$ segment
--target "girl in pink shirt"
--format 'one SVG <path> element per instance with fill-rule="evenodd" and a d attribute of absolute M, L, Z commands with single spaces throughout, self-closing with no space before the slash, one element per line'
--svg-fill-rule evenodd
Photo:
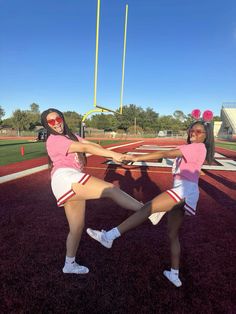
<path fill-rule="evenodd" d="M 128 155 L 124 158 L 133 162 L 137 161 L 167 158 L 176 158 L 172 169 L 173 175 L 173 187 L 157 196 L 151 201 L 145 204 L 142 209 L 131 216 L 119 225 L 119 226 L 108 231 L 99 231 L 88 228 L 87 233 L 94 239 L 98 241 L 107 248 L 111 248 L 113 241 L 127 231 L 137 226 L 147 219 L 151 214 L 153 224 L 157 224 L 163 215 L 168 211 L 168 232 L 170 241 L 171 261 L 171 270 L 164 270 L 164 276 L 177 287 L 180 287 L 182 284 L 179 278 L 180 246 L 178 233 L 183 221 L 184 214 L 195 215 L 196 207 L 199 196 L 198 180 L 201 168 L 205 160 L 211 164 L 214 156 L 214 140 L 212 124 L 201 121 L 197 121 L 190 126 L 188 133 L 187 144 L 179 146 L 175 149 L 167 151 L 159 151 L 145 155 L 133 156 Z"/>
<path fill-rule="evenodd" d="M 52 167 L 51 176 L 51 186 L 59 207 L 64 206 L 65 212 L 69 226 L 69 231 L 66 243 L 66 257 L 63 269 L 63 273 L 85 274 L 89 272 L 88 268 L 75 262 L 75 258 L 81 237 L 84 225 L 85 211 L 85 206 L 86 200 L 105 198 L 110 198 L 124 208 L 136 211 L 142 207 L 142 204 L 112 184 L 91 176 L 84 171 L 85 159 L 85 153 L 89 153 L 110 158 L 116 162 L 121 162 L 124 155 L 111 150 L 104 149 L 99 145 L 79 137 L 72 133 L 69 129 L 61 112 L 56 109 L 51 108 L 43 112 L 41 116 L 41 121 L 47 132 L 47 139 L 46 146 L 49 158 L 49 162 Z"/>

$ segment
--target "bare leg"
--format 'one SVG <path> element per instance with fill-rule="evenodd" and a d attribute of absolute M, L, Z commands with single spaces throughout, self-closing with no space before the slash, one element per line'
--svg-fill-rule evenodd
<path fill-rule="evenodd" d="M 65 203 L 64 209 L 65 207 L 65 213 L 68 221 L 69 227 L 69 232 L 67 237 L 66 246 L 66 256 L 71 257 L 75 257 L 80 241 L 82 232 L 84 227 L 85 207 L 85 201 L 72 201 L 70 200 Z"/>
<path fill-rule="evenodd" d="M 75 258 L 76 254 L 80 241 L 84 225 L 85 207 L 85 201 L 75 201 L 69 200 L 64 204 L 65 212 L 69 226 L 69 232 L 67 237 L 66 246 L 66 255 L 65 264 L 62 270 L 63 273 L 78 274 L 87 274 L 90 270 L 85 266 L 80 265 L 75 262 Z"/>
<path fill-rule="evenodd" d="M 111 248 L 114 240 L 119 237 L 123 233 L 132 229 L 143 223 L 151 214 L 159 212 L 162 216 L 166 212 L 171 210 L 175 205 L 176 207 L 176 202 L 165 192 L 162 193 L 153 199 L 153 200 L 147 203 L 138 211 L 132 215 L 124 221 L 118 226 L 108 231 L 102 231 L 94 230 L 88 227 L 87 231 L 88 235 L 100 243 L 107 248 Z M 182 201 L 178 205 L 182 205 Z"/>
<path fill-rule="evenodd" d="M 172 209 L 168 214 L 168 234 L 170 242 L 171 262 L 171 268 L 175 269 L 179 269 L 180 259 L 180 249 L 179 234 L 179 230 L 182 224 L 184 218 L 184 214 L 183 205 L 181 206 L 177 206 Z"/>
<path fill-rule="evenodd" d="M 121 234 L 122 234 L 127 231 L 134 228 L 139 225 L 147 219 L 152 213 L 159 212 L 166 212 L 171 210 L 176 204 L 176 203 L 167 193 L 163 192 L 152 200 L 144 205 L 141 210 L 132 215 L 124 221 L 117 227 L 120 233 Z"/>
<path fill-rule="evenodd" d="M 144 205 L 123 191 L 116 187 L 112 184 L 94 177 L 90 177 L 90 178 L 85 185 L 83 185 L 76 183 L 72 183 L 72 189 L 77 194 L 70 199 L 73 200 L 87 200 L 105 198 L 110 198 L 123 208 L 129 209 L 134 211 L 138 210 Z"/>

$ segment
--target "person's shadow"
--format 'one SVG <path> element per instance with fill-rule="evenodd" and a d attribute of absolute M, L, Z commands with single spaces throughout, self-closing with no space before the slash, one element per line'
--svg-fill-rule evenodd
<path fill-rule="evenodd" d="M 105 174 L 104 180 L 108 182 L 115 183 L 113 182 L 122 180 L 123 176 L 123 175 L 118 173 L 117 171 L 120 167 L 119 164 L 108 164 Z"/>
<path fill-rule="evenodd" d="M 124 191 L 128 194 L 134 197 L 134 193 L 135 179 L 133 178 L 131 173 L 129 169 L 124 169 L 118 164 L 109 164 L 105 173 L 105 175 L 104 180 L 108 182 L 114 183 L 117 181 L 120 188 L 120 189 Z M 121 170 L 121 173 L 118 173 L 119 170 Z"/>
<path fill-rule="evenodd" d="M 121 189 L 130 195 L 136 198 L 137 199 L 142 200 L 139 198 L 137 198 L 135 191 L 136 181 L 132 175 L 132 171 L 131 173 L 130 169 L 125 169 L 125 172 L 122 178 L 120 179 L 119 184 Z"/>
<path fill-rule="evenodd" d="M 230 206 L 236 208 L 235 199 L 218 187 L 217 188 L 217 183 L 215 184 L 208 182 L 203 178 L 200 177 L 199 180 L 199 187 L 205 191 L 208 195 L 216 201 L 224 206 Z M 215 180 L 220 182 L 222 181 L 217 178 L 219 176 L 217 176 L 213 178 L 215 179 Z M 213 177 L 212 174 L 211 177 Z M 233 185 L 232 188 L 233 190 Z"/>
<path fill-rule="evenodd" d="M 236 182 L 227 178 L 222 175 L 220 175 L 216 174 L 204 169 L 204 172 L 210 177 L 220 182 L 229 188 L 233 190 L 236 190 Z"/>
<path fill-rule="evenodd" d="M 140 169 L 141 175 L 135 182 L 135 187 L 134 185 L 135 191 L 135 197 L 141 200 L 145 203 L 148 201 L 149 201 L 162 192 L 155 182 L 151 180 L 149 175 L 148 172 L 149 167 L 141 167 Z"/>
<path fill-rule="evenodd" d="M 123 168 L 124 174 L 116 172 L 122 169 L 120 165 L 114 164 L 109 164 L 105 174 L 104 180 L 113 183 L 118 180 L 119 188 L 135 198 L 145 203 L 149 201 L 162 192 L 157 185 L 150 178 L 148 172 L 148 167 L 139 167 L 135 168 L 131 167 L 129 169 L 128 165 L 124 170 L 124 166 Z M 134 179 L 136 175 L 137 179 Z M 134 171 L 132 173 L 132 170 L 136 170 Z M 140 175 L 141 172 L 141 177 Z"/>

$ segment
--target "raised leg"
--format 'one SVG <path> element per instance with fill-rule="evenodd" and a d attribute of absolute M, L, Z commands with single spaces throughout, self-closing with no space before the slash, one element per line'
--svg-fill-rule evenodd
<path fill-rule="evenodd" d="M 110 198 L 119 205 L 124 208 L 136 211 L 138 210 L 144 205 L 123 191 L 116 187 L 112 184 L 94 177 L 90 177 L 90 179 L 83 185 L 76 183 L 72 183 L 72 188 L 76 194 L 72 199 L 75 200 L 87 200 L 105 198 Z"/>
<path fill-rule="evenodd" d="M 124 221 L 117 227 L 121 235 L 122 234 L 127 231 L 134 228 L 142 223 L 152 214 L 156 212 L 166 212 L 171 210 L 176 204 L 175 202 L 167 193 L 163 192 L 152 200 L 144 205 L 143 206 L 139 211 L 129 217 Z"/>

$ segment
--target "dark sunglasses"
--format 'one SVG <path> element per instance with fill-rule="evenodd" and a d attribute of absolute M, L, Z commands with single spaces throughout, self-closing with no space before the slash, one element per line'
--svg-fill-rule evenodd
<path fill-rule="evenodd" d="M 197 130 L 193 130 L 193 129 L 189 131 L 190 135 L 192 133 L 194 133 L 198 135 L 206 133 L 205 131 Z"/>
<path fill-rule="evenodd" d="M 54 119 L 47 120 L 47 123 L 52 126 L 55 126 L 56 123 L 60 123 L 64 121 L 63 120 L 62 118 L 58 116 L 59 117 L 57 117 Z"/>

